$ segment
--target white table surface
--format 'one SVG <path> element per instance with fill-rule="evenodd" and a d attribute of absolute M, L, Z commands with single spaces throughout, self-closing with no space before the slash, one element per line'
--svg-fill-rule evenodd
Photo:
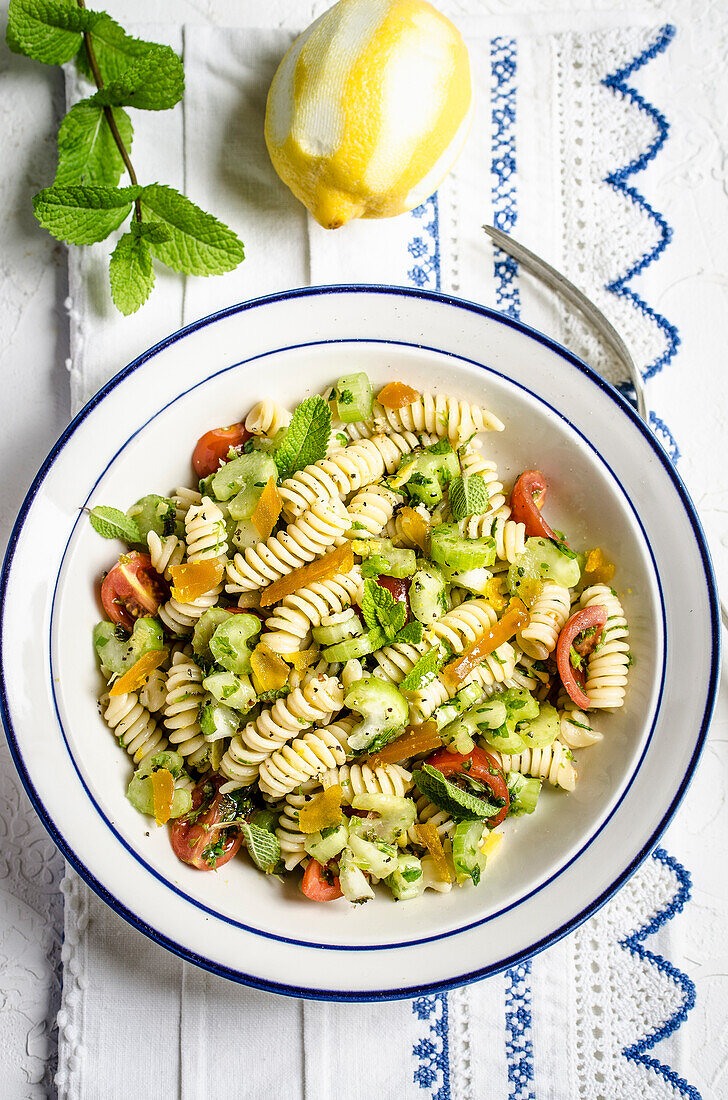
<path fill-rule="evenodd" d="M 683 455 L 679 467 L 702 514 L 724 589 L 728 590 L 728 375 L 724 365 L 728 343 L 728 297 L 726 167 L 728 149 L 728 7 L 724 0 L 655 0 L 637 5 L 629 0 L 520 0 L 440 0 L 438 6 L 457 20 L 458 13 L 491 12 L 503 19 L 513 10 L 566 14 L 577 12 L 623 12 L 677 24 L 662 104 L 674 133 L 658 163 L 651 167 L 646 192 L 657 193 L 663 211 L 683 200 L 683 214 L 673 246 L 681 259 L 664 276 L 655 305 L 678 325 L 684 345 L 671 368 L 671 383 L 659 376 L 650 384 L 649 397 L 673 429 Z M 4 416 L 0 444 L 0 549 L 5 547 L 18 507 L 39 464 L 70 418 L 67 371 L 68 329 L 64 307 L 67 290 L 66 249 L 40 230 L 31 214 L 30 195 L 52 180 L 55 166 L 55 132 L 65 104 L 61 72 L 9 54 L 3 45 L 0 55 L 0 187 L 4 202 L 0 206 L 0 381 Z M 4 740 L 0 746 L 0 1090 L 5 1100 L 52 1095 L 54 1037 L 51 1024 L 57 1007 L 62 902 L 55 886 L 62 862 L 31 809 L 13 769 Z M 665 844 L 693 873 L 693 899 L 686 912 L 674 918 L 682 951 L 673 961 L 687 971 L 697 987 L 697 1004 L 683 1025 L 690 1062 L 677 1068 L 706 1097 L 728 1096 L 728 954 L 724 933 L 728 901 L 728 822 L 725 815 L 728 773 L 728 690 L 722 690 L 709 742 L 689 794 L 665 838 Z M 104 6 L 120 21 L 212 22 L 222 25 L 255 21 L 257 0 L 109 0 Z M 329 5 L 308 0 L 266 0 L 266 22 L 300 29 Z M 143 349 L 135 345 L 130 325 L 130 345 L 120 351 L 120 367 Z M 684 214 L 685 190 L 691 193 L 690 214 Z M 1 3 L 3 41 L 7 4 Z M 168 331 L 160 317 L 158 337 Z"/>

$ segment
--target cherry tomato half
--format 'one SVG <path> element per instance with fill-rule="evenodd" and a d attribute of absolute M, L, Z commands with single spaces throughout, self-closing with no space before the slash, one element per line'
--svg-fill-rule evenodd
<path fill-rule="evenodd" d="M 250 438 L 250 434 L 241 422 L 222 428 L 213 429 L 205 433 L 197 442 L 192 455 L 192 465 L 198 478 L 204 478 L 215 472 L 226 459 L 230 448 L 239 448 Z"/>
<path fill-rule="evenodd" d="M 121 625 L 130 632 L 133 628 L 135 618 L 156 614 L 160 604 L 168 597 L 169 590 L 165 581 L 153 568 L 149 555 L 133 551 L 121 556 L 118 562 L 103 579 L 101 587 L 101 599 L 105 610 L 110 620 Z"/>
<path fill-rule="evenodd" d="M 530 470 L 521 474 L 515 484 L 511 494 L 510 504 L 512 513 L 511 518 L 518 522 L 524 523 L 527 537 L 543 537 L 551 539 L 557 539 L 555 533 L 541 516 L 540 509 L 543 505 L 547 489 L 547 483 L 542 473 L 537 470 Z"/>
<path fill-rule="evenodd" d="M 219 781 L 210 779 L 199 784 L 192 792 L 193 813 L 202 807 L 203 811 L 192 824 L 184 817 L 175 820 L 170 827 L 170 842 L 174 852 L 180 860 L 202 871 L 218 869 L 228 862 L 237 852 L 242 843 L 242 833 L 233 833 L 223 828 L 211 828 L 230 818 L 230 813 L 234 815 L 234 806 L 230 806 L 230 812 L 225 814 L 227 798 L 219 793 Z"/>
<path fill-rule="evenodd" d="M 571 648 L 577 636 L 586 630 L 595 629 L 590 638 L 588 648 L 584 645 L 579 645 L 578 652 L 583 655 L 592 650 L 599 640 L 607 620 L 607 609 L 602 605 L 593 605 L 579 611 L 569 618 L 559 634 L 556 650 L 558 672 L 564 687 L 572 701 L 582 710 L 590 707 L 590 700 L 583 689 L 586 679 L 583 673 L 578 675 L 581 670 L 575 670 L 571 663 Z"/>
<path fill-rule="evenodd" d="M 445 749 L 439 750 L 425 761 L 458 786 L 457 775 L 466 775 L 478 780 L 489 788 L 496 799 L 503 800 L 504 804 L 496 815 L 487 819 L 488 827 L 493 828 L 500 824 L 508 814 L 509 806 L 509 793 L 502 768 L 494 757 L 476 746 L 468 755 L 455 754 Z M 471 794 L 476 793 L 465 786 Z"/>
<path fill-rule="evenodd" d="M 325 902 L 336 900 L 343 896 L 338 877 L 328 873 L 327 869 L 314 859 L 311 859 L 306 868 L 302 882 L 302 889 L 305 896 L 314 901 Z"/>

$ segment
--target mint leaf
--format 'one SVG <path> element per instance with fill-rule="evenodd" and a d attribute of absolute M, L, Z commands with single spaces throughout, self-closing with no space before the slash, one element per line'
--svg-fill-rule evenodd
<path fill-rule="evenodd" d="M 487 511 L 489 504 L 489 493 L 484 477 L 479 474 L 457 476 L 450 482 L 449 491 L 449 501 L 453 519 L 459 521 L 473 515 L 481 515 Z"/>
<path fill-rule="evenodd" d="M 362 604 L 362 611 L 367 627 L 371 630 L 381 629 L 389 641 L 393 641 L 397 633 L 404 625 L 407 613 L 405 604 L 395 600 L 391 593 L 371 579 L 366 579 L 364 587 L 364 594 Z"/>
<path fill-rule="evenodd" d="M 83 41 L 83 32 L 92 27 L 99 18 L 99 14 L 81 8 L 72 0 L 11 0 L 8 9 L 8 21 L 6 39 L 8 46 L 13 52 L 23 54 L 43 63 L 60 65 L 71 59 L 77 52 Z"/>
<path fill-rule="evenodd" d="M 258 868 L 267 873 L 272 871 L 280 859 L 280 845 L 278 839 L 274 833 L 248 822 L 241 822 L 239 827 L 251 857 Z"/>
<path fill-rule="evenodd" d="M 130 544 L 137 544 L 141 542 L 140 532 L 136 521 L 118 509 L 107 506 L 96 506 L 89 511 L 89 517 L 92 527 L 103 537 L 108 539 L 118 538 Z"/>
<path fill-rule="evenodd" d="M 411 692 L 419 689 L 432 681 L 443 666 L 445 658 L 440 652 L 439 647 L 435 646 L 420 657 L 399 686 L 401 692 Z"/>
<path fill-rule="evenodd" d="M 125 167 L 102 107 L 85 99 L 72 107 L 61 123 L 58 138 L 59 159 L 54 186 L 83 185 L 106 185 L 114 187 L 118 184 Z M 113 113 L 116 124 L 127 151 L 131 146 L 134 131 L 127 113 L 118 107 Z"/>
<path fill-rule="evenodd" d="M 423 624 L 416 620 L 412 620 L 403 627 L 397 634 L 394 640 L 399 644 L 409 644 L 416 645 L 421 643 L 424 633 L 424 629 Z"/>
<path fill-rule="evenodd" d="M 297 471 L 323 458 L 327 450 L 331 429 L 331 413 L 328 405 L 321 396 L 316 395 L 304 400 L 296 409 L 280 446 L 273 455 L 281 479 L 287 478 Z"/>
<path fill-rule="evenodd" d="M 173 107 L 182 97 L 184 90 L 184 70 L 179 58 L 169 46 L 147 43 L 144 52 L 125 66 L 123 70 L 92 97 L 92 102 L 105 106 L 129 106 L 149 110 L 164 110 Z"/>
<path fill-rule="evenodd" d="M 171 187 L 154 183 L 144 188 L 141 195 L 143 217 L 145 221 L 161 222 L 169 228 L 170 236 L 167 242 L 154 244 L 152 250 L 159 259 L 173 270 L 192 275 L 216 275 L 235 269 L 245 257 L 242 243 L 230 229 L 211 215 L 207 214 Z"/>
<path fill-rule="evenodd" d="M 439 770 L 425 763 L 422 769 L 413 773 L 413 780 L 418 788 L 435 806 L 451 815 L 456 820 L 488 819 L 499 813 L 501 806 L 463 790 L 445 778 Z"/>
<path fill-rule="evenodd" d="M 128 35 L 118 23 L 105 12 L 100 12 L 93 26 L 93 45 L 97 63 L 104 85 L 117 80 L 127 71 L 130 63 L 149 56 L 151 52 L 158 48 L 157 44 L 144 41 Z M 89 80 L 93 80 L 86 49 L 84 44 L 77 57 L 77 63 L 80 70 Z"/>
<path fill-rule="evenodd" d="M 79 186 L 59 187 L 53 186 L 38 193 L 33 199 L 34 212 L 39 223 L 58 239 L 73 244 L 92 244 L 104 239 L 124 221 L 131 211 L 133 200 L 138 197 L 142 190 L 139 186 L 116 188 L 93 186 Z"/>
<path fill-rule="evenodd" d="M 155 280 L 149 239 L 138 231 L 141 227 L 135 224 L 132 229 L 121 237 L 110 259 L 109 272 L 112 298 L 116 306 L 122 314 L 128 315 L 139 309 L 147 299 L 153 288 Z"/>

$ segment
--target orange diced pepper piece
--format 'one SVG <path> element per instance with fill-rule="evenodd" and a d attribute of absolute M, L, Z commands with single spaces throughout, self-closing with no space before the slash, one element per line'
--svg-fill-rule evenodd
<path fill-rule="evenodd" d="M 301 588 L 316 582 L 328 580 L 339 573 L 348 572 L 353 568 L 354 563 L 353 550 L 349 542 L 318 559 L 287 574 L 264 589 L 259 602 L 261 607 L 271 606 Z"/>
<path fill-rule="evenodd" d="M 283 659 L 291 664 L 297 672 L 303 672 L 318 660 L 319 654 L 319 649 L 313 645 L 310 649 L 284 654 Z"/>
<path fill-rule="evenodd" d="M 608 561 L 600 548 L 595 548 L 587 554 L 584 570 L 584 580 L 587 585 L 602 583 L 607 584 L 613 579 L 616 568 L 614 564 Z"/>
<path fill-rule="evenodd" d="M 333 825 L 338 825 L 342 816 L 341 806 L 343 797 L 342 785 L 334 784 L 315 797 L 300 809 L 298 815 L 298 822 L 301 833 L 310 834 L 318 832 Z"/>
<path fill-rule="evenodd" d="M 417 823 L 414 828 L 422 843 L 428 850 L 432 857 L 436 873 L 441 880 L 447 882 L 451 882 L 451 874 L 442 844 L 435 825 L 430 822 L 425 823 Z"/>
<path fill-rule="evenodd" d="M 504 577 L 492 577 L 487 583 L 484 597 L 493 609 L 498 613 L 503 611 L 507 607 L 509 600 L 505 592 L 506 582 Z"/>
<path fill-rule="evenodd" d="M 456 687 L 491 653 L 528 625 L 531 617 L 521 599 L 513 599 L 504 615 L 494 626 L 489 629 L 458 657 L 445 666 L 442 675 L 446 683 L 452 687 Z"/>
<path fill-rule="evenodd" d="M 146 683 L 152 671 L 161 666 L 168 656 L 168 652 L 165 648 L 147 652 L 126 672 L 114 683 L 109 692 L 109 696 L 119 696 L 136 690 Z"/>
<path fill-rule="evenodd" d="M 173 586 L 171 592 L 172 596 L 181 603 L 191 602 L 209 592 L 219 584 L 223 576 L 224 566 L 220 558 L 216 557 L 178 565 L 171 568 Z"/>
<path fill-rule="evenodd" d="M 155 820 L 158 825 L 163 825 L 168 821 L 171 813 L 175 789 L 174 778 L 168 769 L 160 769 L 151 773 L 151 778 L 153 794 L 153 804 Z"/>
<path fill-rule="evenodd" d="M 426 753 L 441 747 L 442 743 L 435 722 L 427 722 L 408 728 L 403 735 L 368 757 L 367 762 L 374 769 L 382 764 L 398 762 L 420 754 Z"/>
<path fill-rule="evenodd" d="M 277 488 L 275 478 L 271 476 L 265 486 L 251 517 L 252 522 L 262 539 L 268 539 L 272 532 L 277 522 L 283 507 L 283 501 Z"/>
<path fill-rule="evenodd" d="M 254 685 L 258 694 L 268 691 L 282 688 L 288 682 L 289 669 L 285 662 L 264 642 L 260 642 L 253 651 L 250 658 L 252 673 L 255 681 Z"/>
<path fill-rule="evenodd" d="M 396 514 L 405 537 L 416 545 L 425 554 L 429 553 L 430 526 L 423 516 L 413 508 L 406 506 Z"/>
<path fill-rule="evenodd" d="M 407 385 L 399 381 L 395 381 L 384 386 L 377 396 L 377 401 L 383 406 L 390 409 L 400 409 L 416 401 L 420 395 L 418 391 Z"/>

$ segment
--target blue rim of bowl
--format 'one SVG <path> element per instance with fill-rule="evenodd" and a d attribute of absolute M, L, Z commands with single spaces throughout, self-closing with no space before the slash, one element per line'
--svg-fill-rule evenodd
<path fill-rule="evenodd" d="M 25 767 L 14 732 L 7 699 L 4 670 L 0 663 L 0 711 L 13 761 L 27 793 L 45 828 L 66 859 L 103 901 L 138 930 L 179 957 L 217 975 L 265 991 L 311 999 L 361 1002 L 408 998 L 448 990 L 498 973 L 554 944 L 585 921 L 622 887 L 653 849 L 675 813 L 690 782 L 705 742 L 717 694 L 720 654 L 720 622 L 717 589 L 708 548 L 698 515 L 679 474 L 647 425 L 614 387 L 568 350 L 544 334 L 493 309 L 449 295 L 403 287 L 347 284 L 295 289 L 246 301 L 210 314 L 173 333 L 136 358 L 106 383 L 71 421 L 42 464 L 22 504 L 7 547 L 0 580 L 0 637 L 2 633 L 6 589 L 15 548 L 29 509 L 50 468 L 78 425 L 123 379 L 167 347 L 214 322 L 257 307 L 296 298 L 334 294 L 372 294 L 416 298 L 463 309 L 520 332 L 548 348 L 595 383 L 636 426 L 664 467 L 678 494 L 690 522 L 703 565 L 709 603 L 711 634 L 711 666 L 704 712 L 693 753 L 677 792 L 648 840 L 611 885 L 572 919 L 530 946 L 489 966 L 439 981 L 402 989 L 347 993 L 337 990 L 300 988 L 257 978 L 215 963 L 176 943 L 141 920 L 113 895 L 92 874 L 70 848 L 47 813 Z"/>
<path fill-rule="evenodd" d="M 350 344 L 377 344 L 433 352 L 484 371 L 499 378 L 528 395 L 567 425 L 605 468 L 622 493 L 624 500 L 641 532 L 650 560 L 659 597 L 662 632 L 662 660 L 655 702 L 651 708 L 650 728 L 639 758 L 622 790 L 598 826 L 560 867 L 526 893 L 498 910 L 456 928 L 413 940 L 361 945 L 345 943 L 323 943 L 286 936 L 248 924 L 213 909 L 172 883 L 143 857 L 135 847 L 126 840 L 110 820 L 90 789 L 72 750 L 61 715 L 56 685 L 59 680 L 54 666 L 52 641 L 56 601 L 67 552 L 84 512 L 80 510 L 67 539 L 55 581 L 48 636 L 48 658 L 51 690 L 57 722 L 69 757 L 84 792 L 104 824 L 131 857 L 164 886 L 196 909 L 241 930 L 266 939 L 316 950 L 360 952 L 398 950 L 454 936 L 489 923 L 527 901 L 548 886 L 569 869 L 594 842 L 607 826 L 623 802 L 638 775 L 650 746 L 659 714 L 665 682 L 667 657 L 665 641 L 667 629 L 664 595 L 652 548 L 638 511 L 611 466 L 580 429 L 548 402 L 522 383 L 514 381 L 501 371 L 453 351 L 444 352 L 430 345 L 390 339 L 375 341 L 371 338 L 349 338 L 343 337 L 280 346 L 221 368 L 170 399 L 123 442 L 96 479 L 83 503 L 86 508 L 102 478 L 131 441 L 155 419 L 174 404 L 211 380 L 238 368 L 248 366 L 271 355 L 334 344 L 345 347 Z"/>

